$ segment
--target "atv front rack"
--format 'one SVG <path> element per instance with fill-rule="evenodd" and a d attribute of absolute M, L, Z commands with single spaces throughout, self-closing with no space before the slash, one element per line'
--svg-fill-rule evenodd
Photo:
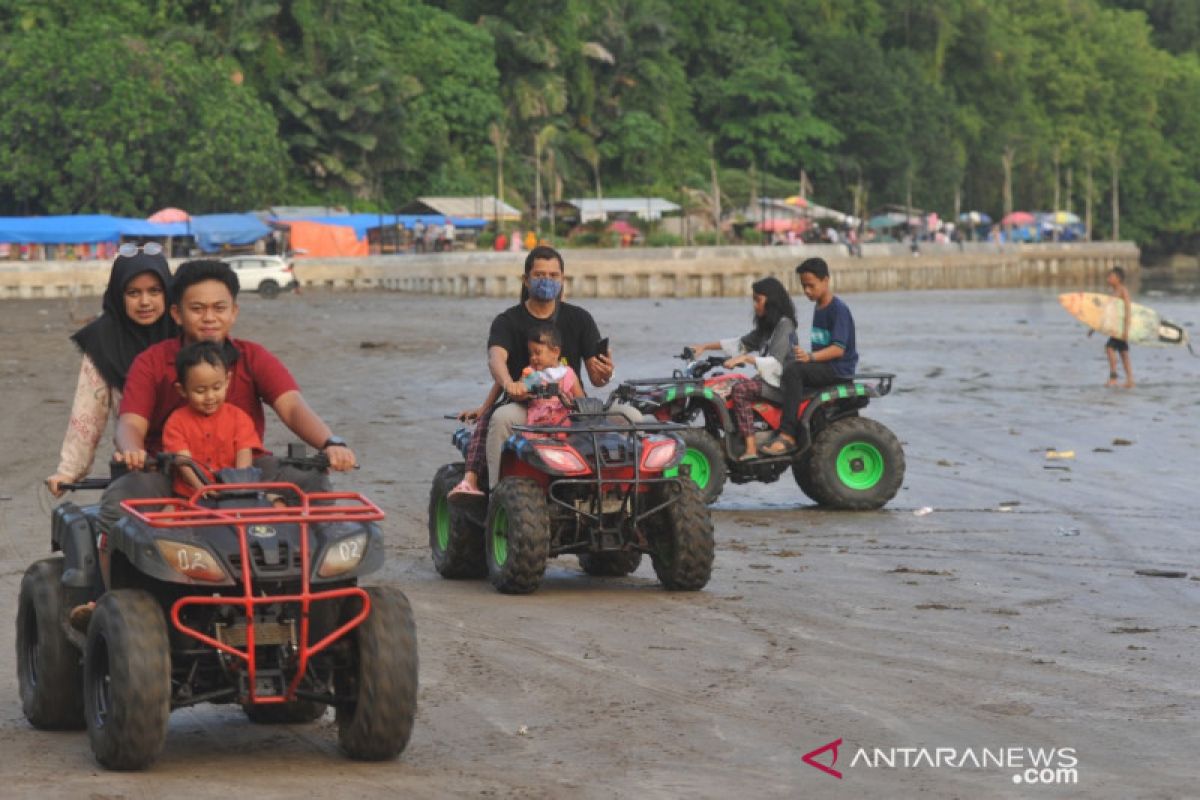
<path fill-rule="evenodd" d="M 548 435 L 564 434 L 592 436 L 592 476 L 573 478 L 556 478 L 550 486 L 548 497 L 555 504 L 594 523 L 597 535 L 619 533 L 618 529 L 604 527 L 603 495 L 605 486 L 626 486 L 621 496 L 621 508 L 624 513 L 627 503 L 633 526 L 638 525 L 645 519 L 676 501 L 675 496 L 648 509 L 638 509 L 643 487 L 678 483 L 679 477 L 646 477 L 641 470 L 642 447 L 635 446 L 631 455 L 631 466 L 619 467 L 608 466 L 610 470 L 629 471 L 628 475 L 604 475 L 597 436 L 606 433 L 676 433 L 687 430 L 688 426 L 669 422 L 633 422 L 610 410 L 593 412 L 572 412 L 572 419 L 591 417 L 621 417 L 620 421 L 613 420 L 602 424 L 575 424 L 568 426 L 543 426 L 513 425 L 514 432 Z M 586 486 L 594 488 L 590 511 L 584 511 L 555 493 L 568 486 Z M 531 439 L 523 439 L 523 446 L 536 446 Z M 582 543 L 577 549 L 586 549 Z"/>
<path fill-rule="evenodd" d="M 133 499 L 123 501 L 121 505 L 126 512 L 148 526 L 163 529 L 221 526 L 233 527 L 237 530 L 241 558 L 242 596 L 190 596 L 177 599 L 171 608 L 171 622 L 179 632 L 246 663 L 248 702 L 255 704 L 280 704 L 294 701 L 311 657 L 325 649 L 364 621 L 371 610 L 369 595 L 358 586 L 312 592 L 310 585 L 309 525 L 336 522 L 362 522 L 383 520 L 384 514 L 379 507 L 359 493 L 347 492 L 306 493 L 292 483 L 211 484 L 186 499 L 174 498 Z M 254 612 L 257 606 L 298 602 L 302 611 L 294 675 L 282 694 L 259 696 L 258 691 Z M 300 594 L 255 596 L 252 578 L 253 572 L 246 527 L 260 524 L 296 524 L 300 525 L 301 589 Z M 187 626 L 181 619 L 181 611 L 188 606 L 239 606 L 246 616 L 245 646 L 243 650 Z M 362 607 L 355 616 L 314 644 L 308 642 L 310 608 L 312 603 L 349 597 L 358 598 Z M 205 494 L 243 494 L 249 492 L 289 493 L 299 498 L 301 505 L 282 508 L 208 508 L 198 504 Z"/>

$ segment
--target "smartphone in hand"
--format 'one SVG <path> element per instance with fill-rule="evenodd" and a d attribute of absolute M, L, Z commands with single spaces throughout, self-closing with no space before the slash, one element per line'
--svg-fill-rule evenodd
<path fill-rule="evenodd" d="M 600 356 L 607 355 L 609 348 L 609 338 L 604 336 L 598 343 L 593 356 Z"/>

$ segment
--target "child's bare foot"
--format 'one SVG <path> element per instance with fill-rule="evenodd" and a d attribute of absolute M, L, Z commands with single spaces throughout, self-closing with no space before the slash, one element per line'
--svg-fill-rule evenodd
<path fill-rule="evenodd" d="M 86 632 L 95 608 L 94 601 L 74 607 L 69 614 L 69 621 L 72 627 L 81 632 Z"/>
<path fill-rule="evenodd" d="M 1134 388 L 1135 384 L 1133 380 L 1127 380 L 1125 384 L 1124 383 L 1124 388 Z"/>
<path fill-rule="evenodd" d="M 1117 379 L 1112 378 L 1107 381 L 1105 385 L 1108 387 L 1117 387 L 1118 383 Z"/>

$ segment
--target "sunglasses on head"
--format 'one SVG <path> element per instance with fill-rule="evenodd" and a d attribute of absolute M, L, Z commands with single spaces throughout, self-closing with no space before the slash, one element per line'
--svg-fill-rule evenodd
<path fill-rule="evenodd" d="M 162 245 L 156 242 L 149 242 L 142 245 L 130 243 L 125 243 L 120 246 L 117 251 L 120 256 L 127 257 L 132 257 L 141 252 L 147 255 L 158 255 L 163 253 L 164 249 Z"/>

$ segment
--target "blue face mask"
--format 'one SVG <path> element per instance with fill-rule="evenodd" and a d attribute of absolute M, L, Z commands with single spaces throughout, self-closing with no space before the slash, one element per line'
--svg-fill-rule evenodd
<path fill-rule="evenodd" d="M 530 284 L 530 295 L 534 298 L 541 301 L 548 301 L 556 299 L 560 294 L 562 286 L 562 282 L 551 278 L 534 278 Z"/>

